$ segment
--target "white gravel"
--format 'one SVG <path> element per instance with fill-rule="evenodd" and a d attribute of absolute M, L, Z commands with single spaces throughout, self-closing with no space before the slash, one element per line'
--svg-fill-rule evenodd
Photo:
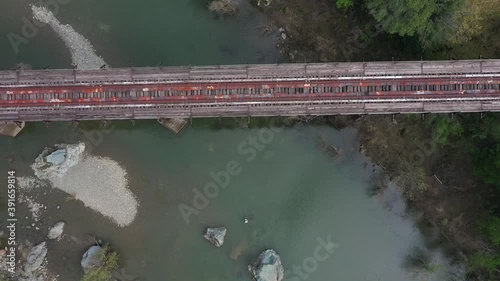
<path fill-rule="evenodd" d="M 92 44 L 84 37 L 75 31 L 72 26 L 60 23 L 51 11 L 43 7 L 32 5 L 33 18 L 43 23 L 49 24 L 63 41 L 70 51 L 72 59 L 72 64 L 79 69 L 99 69 L 101 66 L 106 64 L 104 60 L 96 54 Z"/>
<path fill-rule="evenodd" d="M 21 191 L 29 191 L 33 189 L 38 188 L 40 184 L 38 179 L 34 177 L 18 177 L 17 179 L 17 183 Z"/>
<path fill-rule="evenodd" d="M 20 203 L 25 203 L 27 206 L 32 216 L 32 219 L 36 222 L 40 221 L 40 217 L 47 207 L 38 202 L 36 198 L 30 191 L 38 191 L 43 184 L 40 180 L 34 177 L 19 177 L 17 180 L 17 185 L 18 183 L 20 193 L 18 199 Z"/>
<path fill-rule="evenodd" d="M 133 222 L 137 213 L 138 203 L 132 192 L 128 188 L 127 172 L 113 159 L 92 156 L 84 154 L 85 148 L 85 144 L 82 143 L 73 145 L 57 145 L 58 148 L 66 148 L 67 152 L 65 161 L 60 165 L 49 165 L 44 161 L 45 157 L 44 153 L 38 156 L 32 167 L 38 178 L 49 181 L 52 186 L 72 195 L 77 199 L 82 201 L 88 207 L 108 217 L 114 222 L 120 226 L 126 226 Z"/>

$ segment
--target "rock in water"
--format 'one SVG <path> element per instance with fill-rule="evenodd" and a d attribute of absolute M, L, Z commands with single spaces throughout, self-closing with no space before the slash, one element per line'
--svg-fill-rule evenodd
<path fill-rule="evenodd" d="M 90 269 L 97 268 L 103 266 L 103 262 L 102 255 L 105 255 L 104 250 L 101 246 L 94 245 L 89 248 L 84 254 L 81 261 L 81 265 L 84 272 L 85 273 L 89 271 Z"/>
<path fill-rule="evenodd" d="M 58 222 L 51 227 L 49 229 L 47 237 L 49 239 L 57 239 L 62 235 L 64 228 L 65 223 L 61 221 L 59 222 Z"/>
<path fill-rule="evenodd" d="M 251 272 L 255 281 L 281 281 L 284 276 L 284 269 L 281 262 L 280 256 L 272 249 L 269 249 L 261 253 L 257 261 L 252 264 L 248 266 L 249 271 Z"/>
<path fill-rule="evenodd" d="M 62 148 L 63 149 L 59 149 L 46 156 L 46 162 L 50 163 L 54 165 L 59 165 L 63 163 L 66 157 L 66 149 Z"/>
<path fill-rule="evenodd" d="M 26 263 L 24 268 L 26 273 L 30 273 L 36 270 L 40 267 L 43 262 L 47 252 L 46 242 L 43 242 L 31 248 L 28 254 Z"/>
<path fill-rule="evenodd" d="M 220 228 L 207 228 L 207 230 L 204 236 L 204 237 L 215 245 L 215 246 L 220 247 L 224 242 L 224 238 L 226 234 L 227 230 L 223 227 L 218 227 Z"/>
<path fill-rule="evenodd" d="M 60 182 L 70 168 L 71 168 L 80 162 L 84 158 L 85 144 L 81 143 L 73 145 L 63 144 L 58 144 L 50 148 L 45 148 L 39 156 L 35 159 L 35 163 L 31 166 L 36 175 L 39 179 L 52 181 L 51 182 L 55 185 Z"/>

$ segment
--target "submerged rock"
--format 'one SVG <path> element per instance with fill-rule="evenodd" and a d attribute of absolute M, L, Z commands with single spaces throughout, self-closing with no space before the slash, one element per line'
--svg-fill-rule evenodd
<path fill-rule="evenodd" d="M 248 242 L 245 240 L 241 242 L 238 245 L 232 249 L 230 253 L 230 258 L 233 260 L 238 260 L 238 259 L 243 253 L 243 252 L 247 250 L 248 246 Z"/>
<path fill-rule="evenodd" d="M 255 281 L 281 281 L 284 276 L 284 269 L 281 262 L 280 256 L 272 249 L 268 249 L 260 254 L 257 260 L 252 264 L 248 266 L 249 271 L 251 272 Z"/>
<path fill-rule="evenodd" d="M 102 257 L 104 254 L 104 249 L 99 246 L 96 245 L 92 246 L 86 251 L 82 257 L 81 264 L 82 268 L 84 272 L 85 273 L 94 268 L 97 268 L 103 266 L 103 261 Z"/>
<path fill-rule="evenodd" d="M 59 222 L 58 222 L 51 227 L 49 229 L 47 237 L 49 239 L 57 239 L 62 235 L 64 228 L 65 224 L 66 223 L 61 221 Z"/>
<path fill-rule="evenodd" d="M 215 246 L 220 247 L 224 243 L 224 239 L 227 231 L 226 228 L 222 227 L 218 227 L 220 228 L 208 228 L 204 236 L 204 237 L 215 245 Z"/>
<path fill-rule="evenodd" d="M 31 248 L 28 254 L 25 266 L 24 267 L 25 272 L 30 273 L 36 270 L 40 267 L 44 260 L 47 253 L 46 241 L 41 243 Z"/>

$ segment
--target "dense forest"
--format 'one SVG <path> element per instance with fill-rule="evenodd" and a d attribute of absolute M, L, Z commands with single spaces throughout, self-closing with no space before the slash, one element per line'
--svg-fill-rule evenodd
<path fill-rule="evenodd" d="M 454 58 L 458 59 L 500 57 L 500 0 L 312 0 L 251 0 L 264 11 L 272 15 L 270 25 L 284 29 L 288 38 L 279 44 L 284 54 L 291 61 L 345 61 L 378 60 L 445 59 Z M 218 0 L 218 2 L 228 3 L 232 0 Z M 270 30 L 266 26 L 262 30 Z"/>
<path fill-rule="evenodd" d="M 374 18 L 379 28 L 388 34 L 398 35 L 402 37 L 413 37 L 417 38 L 423 51 L 430 53 L 435 52 L 440 53 L 452 49 L 460 50 L 460 54 L 471 55 L 466 52 L 483 52 L 499 55 L 500 41 L 499 31 L 500 27 L 500 0 L 392 0 L 388 1 L 382 0 L 369 0 L 354 2 L 356 0 L 336 0 L 337 7 L 345 11 L 356 5 L 365 10 Z"/>
<path fill-rule="evenodd" d="M 348 9 L 357 4 L 367 11 L 385 33 L 418 42 L 421 52 L 431 58 L 444 59 L 457 57 L 461 59 L 468 58 L 487 57 L 496 58 L 500 57 L 500 0 L 366 0 L 360 3 L 353 3 L 353 0 L 337 0 L 336 4 L 339 9 Z M 461 114 L 453 117 L 437 115 L 428 118 L 426 125 L 433 133 L 435 142 L 444 149 L 452 149 L 470 156 L 475 176 L 480 183 L 477 188 L 488 189 L 481 191 L 487 194 L 484 204 L 483 216 L 476 222 L 479 235 L 483 235 L 492 243 L 476 253 L 470 253 L 468 265 L 472 276 L 480 280 L 498 280 L 500 269 L 500 200 L 500 140 L 500 115 L 491 113 L 485 114 Z M 445 163 L 448 159 L 442 159 Z"/>
<path fill-rule="evenodd" d="M 459 54 L 465 58 L 484 55 L 498 58 L 500 54 L 500 0 L 365 0 L 362 4 L 386 33 L 404 37 L 412 37 L 417 38 L 421 49 L 433 57 L 442 58 L 446 51 L 450 53 L 449 57 Z M 453 117 L 447 116 L 435 116 L 426 123 L 433 132 L 435 141 L 445 149 L 451 147 L 470 155 L 473 162 L 474 175 L 483 183 L 480 187 L 493 189 L 485 206 L 484 215 L 477 223 L 478 231 L 489 239 L 491 246 L 472 254 L 469 260 L 469 269 L 484 278 L 498 281 L 500 268 L 500 195 L 500 116 L 496 114 L 464 114 Z M 354 4 L 351 0 L 337 0 L 337 6 L 345 9 Z"/>
<path fill-rule="evenodd" d="M 497 35 L 500 22 L 500 1 L 496 0 L 392 0 L 388 1 L 382 0 L 366 0 L 360 3 L 373 17 L 385 32 L 402 36 L 417 36 L 422 45 L 426 49 L 448 47 L 469 42 L 473 39 L 481 39 L 490 44 L 499 47 L 500 39 Z M 337 8 L 346 9 L 354 5 L 354 0 L 336 0 Z"/>
<path fill-rule="evenodd" d="M 366 0 L 361 4 L 376 21 L 385 33 L 405 38 L 414 38 L 413 42 L 418 42 L 422 52 L 433 58 L 445 59 L 447 57 L 473 58 L 479 56 L 500 57 L 500 0 Z M 428 119 L 426 125 L 433 133 L 435 142 L 444 149 L 453 149 L 469 155 L 473 163 L 474 174 L 481 183 L 478 187 L 492 190 L 487 192 L 484 213 L 477 222 L 478 233 L 485 236 L 491 244 L 469 256 L 469 270 L 475 278 L 489 280 L 498 280 L 500 269 L 500 200 L 500 141 L 500 115 L 491 113 L 486 115 L 474 114 L 463 114 L 452 117 L 435 115 Z M 337 0 L 336 4 L 339 9 L 348 9 L 354 5 L 353 0 Z"/>
<path fill-rule="evenodd" d="M 487 195 L 484 201 L 484 210 L 482 215 L 476 224 L 479 235 L 483 235 L 490 241 L 490 245 L 484 246 L 482 250 L 472 254 L 469 260 L 469 270 L 473 273 L 489 278 L 488 280 L 498 280 L 500 269 L 500 157 L 500 115 L 489 113 L 484 115 L 478 114 L 461 114 L 454 117 L 434 115 L 427 124 L 434 134 L 436 142 L 444 149 L 451 149 L 470 155 L 473 163 L 474 174 L 481 183 L 478 187 L 487 190 L 477 190 Z"/>

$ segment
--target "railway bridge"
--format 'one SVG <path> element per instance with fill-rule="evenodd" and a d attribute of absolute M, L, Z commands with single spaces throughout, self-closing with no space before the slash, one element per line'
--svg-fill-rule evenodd
<path fill-rule="evenodd" d="M 22 70 L 0 71 L 0 121 L 50 121 L 180 118 L 243 116 L 286 116 L 309 115 L 429 113 L 500 111 L 500 60 L 456 60 L 452 61 L 375 62 L 245 65 L 228 65 L 206 66 L 119 68 L 91 70 Z"/>

